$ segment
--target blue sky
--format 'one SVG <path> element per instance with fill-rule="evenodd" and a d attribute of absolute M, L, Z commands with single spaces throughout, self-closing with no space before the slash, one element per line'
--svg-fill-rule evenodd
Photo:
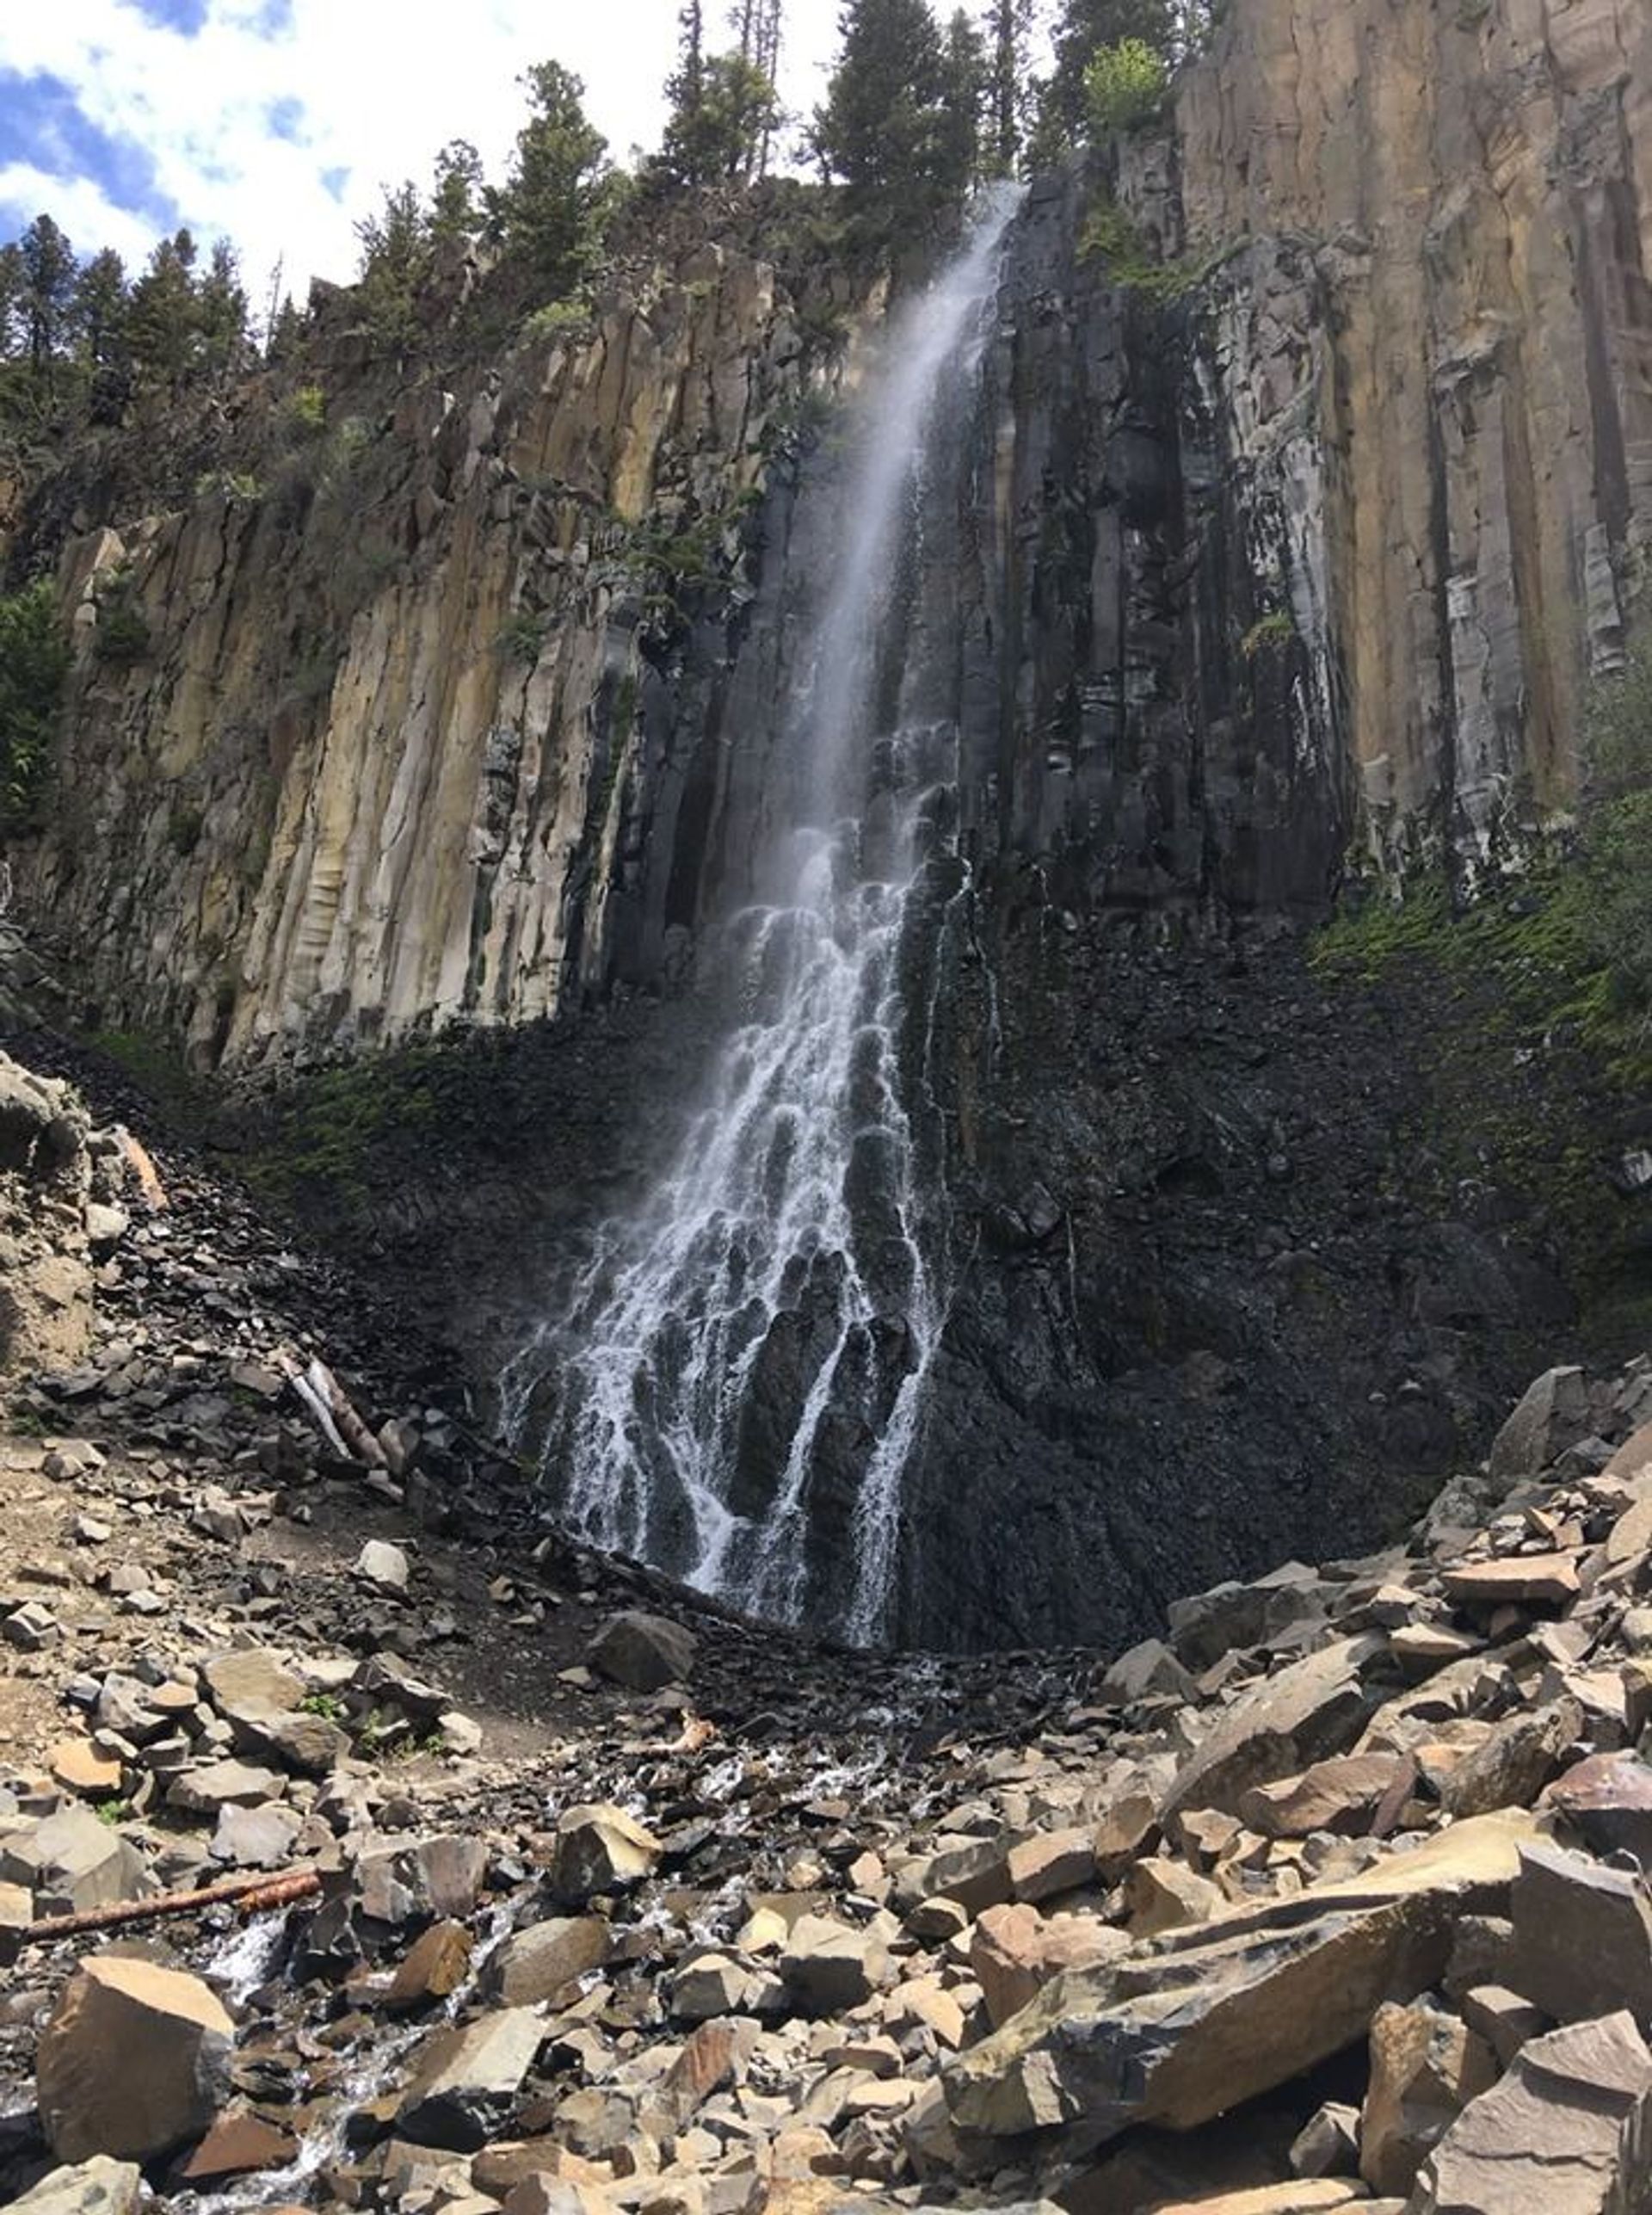
<path fill-rule="evenodd" d="M 5 0 L 0 6 L 0 238 L 13 236 L 42 208 L 55 215 L 82 254 L 109 244 L 136 265 L 162 233 L 185 223 L 204 240 L 225 233 L 237 242 L 254 303 L 262 304 L 278 258 L 286 286 L 302 298 L 311 275 L 348 279 L 356 262 L 354 222 L 377 205 L 382 187 L 410 176 L 426 182 L 435 150 L 453 136 L 472 139 L 496 177 L 523 113 L 515 79 L 530 62 L 555 57 L 585 77 L 588 106 L 618 156 L 657 140 L 661 86 L 673 58 L 677 0 L 471 0 L 463 7 L 427 0 Z M 795 110 L 815 103 L 835 40 L 835 0 L 788 0 L 784 94 Z"/>

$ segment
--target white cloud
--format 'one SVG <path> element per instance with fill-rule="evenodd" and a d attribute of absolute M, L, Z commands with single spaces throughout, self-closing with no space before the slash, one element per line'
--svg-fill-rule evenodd
<path fill-rule="evenodd" d="M 302 297 L 311 275 L 347 279 L 356 263 L 354 222 L 377 205 L 380 187 L 410 176 L 426 182 L 436 149 L 455 136 L 475 142 L 492 177 L 500 176 L 524 110 L 515 79 L 531 62 L 554 57 L 585 78 L 588 107 L 620 158 L 658 139 L 661 86 L 674 59 L 677 0 L 472 0 L 469 9 L 407 0 L 207 0 L 206 23 L 194 37 L 158 27 L 130 0 L 38 0 L 0 10 L 0 67 L 62 79 L 88 120 L 111 137 L 139 143 L 154 161 L 156 187 L 201 238 L 228 234 L 240 248 L 250 291 L 260 301 L 278 256 L 289 287 Z M 95 178 L 59 179 L 15 160 L 0 169 L 0 203 L 52 211 L 83 252 L 107 242 L 138 260 L 158 226 L 112 205 Z M 816 103 L 835 38 L 835 0 L 789 0 L 782 89 L 799 113 Z M 274 118 L 291 115 L 294 136 L 283 138 Z"/>

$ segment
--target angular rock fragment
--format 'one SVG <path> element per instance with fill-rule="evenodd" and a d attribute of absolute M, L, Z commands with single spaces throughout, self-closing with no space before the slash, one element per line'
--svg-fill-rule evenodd
<path fill-rule="evenodd" d="M 1295 1774 L 1315 1762 L 1340 1752 L 1354 1739 L 1378 1698 L 1365 1680 L 1371 1665 L 1384 1653 L 1387 1641 L 1379 1634 L 1371 1633 L 1336 1641 L 1277 1671 L 1233 1703 L 1177 1775 L 1161 1815 L 1167 1821 L 1183 1808 L 1205 1807 L 1236 1813 L 1250 1789 Z"/>
<path fill-rule="evenodd" d="M 1442 1583 L 1448 1597 L 1458 1607 L 1487 1611 L 1510 1603 L 1563 1607 L 1579 1596 L 1580 1588 L 1575 1558 L 1568 1552 L 1501 1558 L 1452 1566 L 1443 1572 Z"/>
<path fill-rule="evenodd" d="M 1646 1869 L 1652 1869 L 1652 1768 L 1633 1753 L 1615 1752 L 1594 1755 L 1574 1766 L 1547 1789 L 1545 1803 L 1564 1817 L 1597 1853 L 1628 1852 Z"/>
<path fill-rule="evenodd" d="M 0 1879 L 31 1888 L 37 1914 L 43 1916 L 83 1912 L 140 1897 L 153 1888 L 141 1854 L 120 1833 L 102 1822 L 89 1807 L 75 1805 L 35 1823 L 33 1828 L 0 1839 Z"/>
<path fill-rule="evenodd" d="M 793 2004 L 807 2014 L 826 2014 L 843 2012 L 866 2000 L 887 1976 L 888 1957 L 883 1944 L 867 1933 L 824 1916 L 804 1916 L 793 1928 L 780 1963 L 780 1975 Z"/>
<path fill-rule="evenodd" d="M 36 2066 L 39 2105 L 47 2141 L 61 2160 L 78 2161 L 97 2153 L 145 2162 L 202 2132 L 227 2098 L 234 2025 L 214 1993 L 198 1977 L 139 1959 L 102 1954 L 82 1963 L 66 1984 L 40 2037 Z"/>
<path fill-rule="evenodd" d="M 1390 1754 L 1340 1755 L 1314 1765 L 1298 1775 L 1254 1787 L 1242 1798 L 1238 1811 L 1245 1824 L 1268 1838 L 1299 1838 L 1318 1832 L 1359 1836 L 1369 1830 L 1375 1811 L 1407 1767 L 1402 1756 Z"/>
<path fill-rule="evenodd" d="M 561 1816 L 547 1878 L 558 1897 L 577 1906 L 597 1895 L 632 1887 L 650 1874 L 664 1850 L 660 1842 L 622 1810 L 609 1803 L 570 1808 Z"/>
<path fill-rule="evenodd" d="M 1426 2161 L 1408 2208 L 1415 2215 L 1614 2215 L 1645 2206 L 1652 2189 L 1652 2058 L 1630 2014 L 1624 2011 L 1564 2027 L 1525 2045 L 1501 2080 L 1468 2107 Z"/>
<path fill-rule="evenodd" d="M 1237 1910 L 1202 1927 L 1136 1947 L 1122 1962 L 1059 1977 L 999 2032 L 947 2063 L 942 2077 L 953 2121 L 965 2129 L 996 2136 L 1058 2129 L 1075 2148 L 1096 2145 L 1134 2122 L 1161 2122 L 1184 2130 L 1288 2080 L 1362 2037 L 1383 2000 L 1412 2000 L 1439 1980 L 1459 1914 L 1503 1900 L 1517 1873 L 1519 1847 L 1537 1835 L 1532 1817 L 1506 1812 L 1457 1824 L 1415 1851 L 1388 1855 L 1353 1881 L 1323 1885 L 1264 1909 Z"/>
<path fill-rule="evenodd" d="M 502 2133 L 545 2033 L 539 2015 L 531 2008 L 514 2008 L 484 2014 L 465 2026 L 434 2033 L 419 2052 L 411 2077 L 397 2108 L 397 2126 L 406 2136 L 422 2144 L 471 2151 Z"/>
<path fill-rule="evenodd" d="M 136 2162 L 122 2162 L 100 2154 L 81 2163 L 55 2169 L 11 2203 L 12 2215 L 136 2215 L 146 2198 L 141 2169 Z"/>
<path fill-rule="evenodd" d="M 1496 1725 L 1489 1737 L 1444 1778 L 1439 1787 L 1440 1804 L 1456 1818 L 1487 1813 L 1497 1808 L 1525 1805 L 1535 1799 L 1560 1766 L 1567 1749 L 1575 1742 L 1582 1725 L 1582 1713 L 1575 1700 L 1563 1698 L 1532 1712 L 1515 1716 Z"/>
<path fill-rule="evenodd" d="M 989 2021 L 997 2028 L 1030 2002 L 1053 1977 L 1067 1970 L 1092 1967 L 1129 1953 L 1131 1940 L 1125 1934 L 1093 1916 L 1062 1916 L 1046 1918 L 1027 1904 L 989 1908 L 977 1920 L 971 1936 L 970 1965 L 982 1989 Z"/>
<path fill-rule="evenodd" d="M 1371 2072 L 1359 2125 L 1359 2174 L 1375 2193 L 1401 2197 L 1409 2192 L 1422 2159 L 1465 2106 L 1494 2082 L 1498 2070 L 1490 2049 L 1455 2018 L 1422 2002 L 1408 2005 L 1387 2003 L 1376 2009 L 1370 2033 Z"/>
<path fill-rule="evenodd" d="M 698 1645 L 692 1633 L 672 1620 L 640 1611 L 626 1611 L 608 1619 L 592 1641 L 588 1656 L 589 1665 L 600 1674 L 628 1689 L 649 1693 L 691 1675 Z"/>
<path fill-rule="evenodd" d="M 565 1986 L 603 1965 L 608 1956 L 611 1940 L 609 1924 L 601 1916 L 549 1919 L 516 1931 L 496 1953 L 488 1965 L 488 1987 L 510 2006 L 530 2005 L 551 1999 Z"/>
<path fill-rule="evenodd" d="M 1641 1879 L 1544 1842 L 1523 1846 L 1510 1905 L 1513 1934 L 1505 1978 L 1519 1994 L 1564 2022 L 1627 2007 L 1643 2021 L 1652 2017 L 1652 1905 Z"/>

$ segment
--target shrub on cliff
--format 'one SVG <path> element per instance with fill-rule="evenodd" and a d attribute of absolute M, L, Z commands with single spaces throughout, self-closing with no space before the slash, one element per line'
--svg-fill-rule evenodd
<path fill-rule="evenodd" d="M 0 836 L 12 836 L 36 827 L 42 802 L 54 725 L 71 659 L 70 646 L 57 613 L 54 593 L 49 580 L 41 579 L 0 600 Z"/>
<path fill-rule="evenodd" d="M 1163 56 L 1141 39 L 1132 37 L 1098 48 L 1085 68 L 1084 84 L 1087 112 L 1092 133 L 1104 136 L 1140 128 L 1156 120 L 1162 111 L 1168 89 L 1168 70 Z"/>

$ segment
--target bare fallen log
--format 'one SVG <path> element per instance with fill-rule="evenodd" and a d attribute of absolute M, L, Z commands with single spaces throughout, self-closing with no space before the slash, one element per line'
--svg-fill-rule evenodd
<path fill-rule="evenodd" d="M 14 1934 L 19 1946 L 46 1943 L 66 1937 L 91 1934 L 163 1917 L 184 1915 L 216 1904 L 231 1903 L 251 1914 L 286 1905 L 320 1892 L 322 1879 L 315 1869 L 304 1869 L 274 1877 L 225 1879 L 199 1890 L 166 1893 L 36 1921 Z"/>

